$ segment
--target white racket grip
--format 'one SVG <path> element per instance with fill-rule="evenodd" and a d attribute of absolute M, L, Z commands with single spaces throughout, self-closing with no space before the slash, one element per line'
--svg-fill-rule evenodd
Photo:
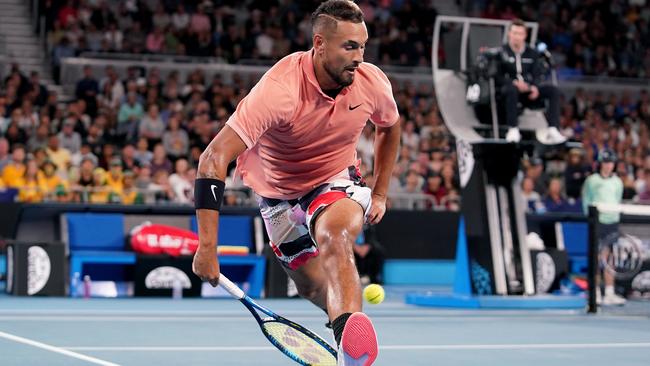
<path fill-rule="evenodd" d="M 245 293 L 236 285 L 228 279 L 225 275 L 221 274 L 220 273 L 219 280 L 219 285 L 223 288 L 230 294 L 234 297 L 238 299 L 241 299 L 245 297 Z"/>

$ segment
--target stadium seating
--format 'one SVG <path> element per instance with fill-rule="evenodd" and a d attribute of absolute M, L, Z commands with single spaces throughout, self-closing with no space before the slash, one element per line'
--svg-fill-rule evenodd
<path fill-rule="evenodd" d="M 68 245 L 70 258 L 70 275 L 71 280 L 76 273 L 83 274 L 84 265 L 103 265 L 107 264 L 129 266 L 136 264 L 136 253 L 125 247 L 125 215 L 110 213 L 66 213 L 61 216 L 61 232 L 63 242 Z M 221 255 L 220 260 L 221 269 L 231 277 L 242 282 L 248 282 L 249 287 L 248 292 L 251 297 L 260 297 L 264 286 L 266 262 L 264 257 L 255 255 Z M 222 216 L 220 222 L 220 229 L 219 243 L 229 245 L 242 245 L 254 250 L 252 216 Z M 196 218 L 191 216 L 190 223 L 191 228 L 196 231 Z"/>

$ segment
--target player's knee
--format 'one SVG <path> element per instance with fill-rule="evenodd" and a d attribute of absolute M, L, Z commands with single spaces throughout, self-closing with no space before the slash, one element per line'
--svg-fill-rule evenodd
<path fill-rule="evenodd" d="M 357 236 L 359 235 L 361 228 L 354 225 L 345 225 L 347 226 L 337 228 L 325 229 L 319 231 L 316 236 L 320 251 L 327 257 L 334 257 L 349 256 L 352 252 L 352 246 Z"/>
<path fill-rule="evenodd" d="M 352 200 L 347 199 L 338 201 L 328 208 L 317 220 L 314 226 L 315 228 L 314 236 L 321 252 L 327 257 L 332 256 L 348 255 L 352 250 L 352 245 L 361 231 L 363 224 L 363 212 L 360 206 Z"/>

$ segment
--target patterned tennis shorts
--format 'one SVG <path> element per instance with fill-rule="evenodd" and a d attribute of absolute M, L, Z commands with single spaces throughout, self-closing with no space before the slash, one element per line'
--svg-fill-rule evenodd
<path fill-rule="evenodd" d="M 349 198 L 360 204 L 366 216 L 370 208 L 371 200 L 371 191 L 365 184 L 358 169 L 352 165 L 339 175 L 340 178 L 321 185 L 304 196 L 297 199 L 289 200 L 274 199 L 261 197 L 258 201 L 262 218 L 264 219 L 266 229 L 270 239 L 270 244 L 276 256 L 284 266 L 292 270 L 297 269 L 311 258 L 317 256 L 319 252 L 313 231 L 313 226 L 317 217 L 326 207 L 343 198 Z"/>

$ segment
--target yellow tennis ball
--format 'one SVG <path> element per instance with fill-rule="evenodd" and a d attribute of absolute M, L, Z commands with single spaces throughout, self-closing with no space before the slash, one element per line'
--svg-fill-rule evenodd
<path fill-rule="evenodd" d="M 366 301 L 371 304 L 379 304 L 384 301 L 385 296 L 385 292 L 382 286 L 375 284 L 370 284 L 364 288 L 363 292 L 363 296 Z"/>

